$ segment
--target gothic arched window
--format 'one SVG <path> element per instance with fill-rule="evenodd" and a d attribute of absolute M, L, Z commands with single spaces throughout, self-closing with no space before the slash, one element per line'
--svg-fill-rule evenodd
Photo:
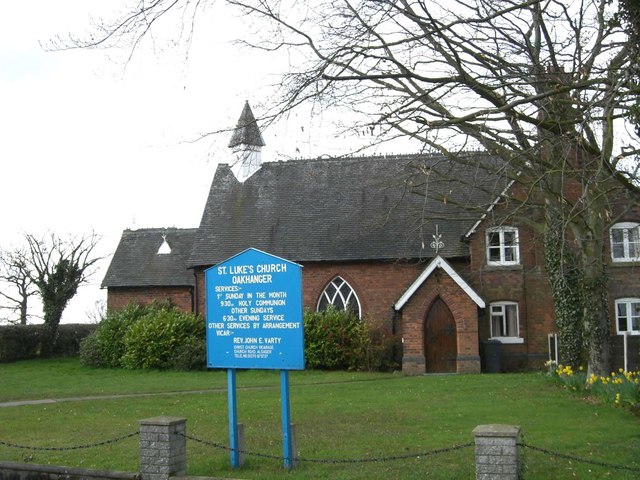
<path fill-rule="evenodd" d="M 360 302 L 353 288 L 341 277 L 337 276 L 327 285 L 321 294 L 317 306 L 317 311 L 325 310 L 328 306 L 332 305 L 339 309 L 352 311 L 360 318 L 361 314 Z"/>

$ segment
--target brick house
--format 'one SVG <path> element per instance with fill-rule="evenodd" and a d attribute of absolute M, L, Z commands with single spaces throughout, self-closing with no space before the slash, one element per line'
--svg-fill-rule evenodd
<path fill-rule="evenodd" d="M 500 370 L 507 371 L 541 367 L 550 354 L 550 335 L 556 332 L 551 296 L 545 271 L 541 243 L 531 228 L 511 223 L 502 194 L 511 186 L 507 179 L 483 167 L 496 160 L 481 152 L 464 153 L 464 164 L 433 154 L 261 162 L 261 149 L 265 144 L 247 103 L 229 145 L 233 149 L 234 161 L 217 167 L 199 228 L 125 230 L 102 285 L 108 289 L 108 308 L 115 309 L 127 303 L 169 299 L 185 310 L 205 314 L 204 270 L 248 248 L 252 247 L 303 265 L 303 301 L 306 308 L 321 309 L 330 304 L 353 309 L 364 321 L 377 322 L 403 338 L 403 372 L 410 374 L 430 372 L 480 373 L 483 347 L 500 348 Z M 640 225 L 637 218 L 625 218 L 611 227 L 610 301 L 615 364 L 620 367 L 623 333 L 630 334 L 633 366 L 637 369 L 640 326 Z"/>

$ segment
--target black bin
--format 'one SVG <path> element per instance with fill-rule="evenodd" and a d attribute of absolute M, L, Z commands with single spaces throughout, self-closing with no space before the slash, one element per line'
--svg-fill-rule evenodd
<path fill-rule="evenodd" d="M 501 373 L 501 342 L 497 340 L 487 340 L 483 342 L 484 362 L 484 371 L 487 373 Z"/>

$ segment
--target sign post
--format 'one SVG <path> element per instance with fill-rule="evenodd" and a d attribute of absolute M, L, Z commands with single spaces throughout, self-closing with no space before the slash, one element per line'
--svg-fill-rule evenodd
<path fill-rule="evenodd" d="M 289 383 L 288 370 L 281 370 L 281 397 L 282 419 L 283 445 L 284 468 L 291 469 L 293 465 L 293 459 L 291 431 L 289 391 Z"/>
<path fill-rule="evenodd" d="M 236 369 L 231 368 L 227 370 L 228 390 L 228 414 L 230 443 L 230 461 L 232 468 L 238 468 L 240 465 L 240 447 L 238 427 L 237 405 L 236 392 Z"/>
<path fill-rule="evenodd" d="M 302 266 L 255 249 L 248 249 L 205 271 L 207 326 L 207 367 L 228 369 L 229 428 L 231 447 L 231 466 L 236 469 L 239 465 L 239 455 L 236 400 L 235 369 L 276 369 L 281 371 L 281 390 L 284 460 L 286 469 L 293 466 L 291 438 L 288 370 L 304 370 L 304 347 L 302 297 Z"/>

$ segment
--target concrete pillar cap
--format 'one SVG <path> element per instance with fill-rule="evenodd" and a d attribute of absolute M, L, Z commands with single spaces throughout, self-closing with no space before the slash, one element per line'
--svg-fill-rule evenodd
<path fill-rule="evenodd" d="M 166 416 L 159 416 L 140 420 L 139 423 L 141 425 L 153 425 L 168 426 L 180 423 L 184 423 L 187 421 L 185 418 Z"/>
<path fill-rule="evenodd" d="M 472 432 L 474 436 L 503 437 L 517 437 L 520 432 L 520 426 L 507 425 L 501 424 L 489 424 L 487 425 L 480 425 L 475 428 Z"/>

